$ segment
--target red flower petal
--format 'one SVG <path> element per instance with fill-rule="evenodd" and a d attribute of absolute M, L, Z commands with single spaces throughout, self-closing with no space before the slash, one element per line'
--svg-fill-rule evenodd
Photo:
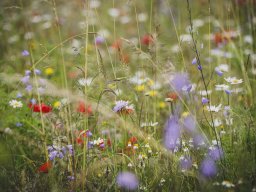
<path fill-rule="evenodd" d="M 47 162 L 40 166 L 38 169 L 39 172 L 48 173 L 52 166 L 51 162 L 49 162 L 51 161 Z"/>

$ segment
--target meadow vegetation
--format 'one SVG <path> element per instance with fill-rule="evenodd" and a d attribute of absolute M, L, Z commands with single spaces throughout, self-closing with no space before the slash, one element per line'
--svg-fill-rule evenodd
<path fill-rule="evenodd" d="M 66 191 L 70 192 L 87 191 L 185 191 L 223 191 L 256 192 L 256 129 L 255 125 L 256 109 L 254 98 L 256 89 L 256 0 L 73 0 L 0 0 L 0 11 L 0 135 L 0 191 Z"/>

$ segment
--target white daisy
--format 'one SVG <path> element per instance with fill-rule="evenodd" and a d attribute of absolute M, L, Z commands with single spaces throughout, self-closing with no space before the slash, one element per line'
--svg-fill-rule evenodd
<path fill-rule="evenodd" d="M 228 181 L 223 181 L 222 184 L 222 186 L 226 186 L 224 187 L 231 188 L 236 186 L 232 183 Z"/>
<path fill-rule="evenodd" d="M 221 84 L 219 85 L 215 85 L 215 90 L 217 91 L 228 90 L 229 88 L 229 86 L 225 84 Z"/>
<path fill-rule="evenodd" d="M 221 109 L 222 104 L 220 104 L 217 106 L 213 105 L 207 106 L 207 109 L 208 111 L 217 112 Z"/>
<path fill-rule="evenodd" d="M 138 16 L 138 21 L 141 22 L 145 22 L 147 19 L 147 14 L 145 13 L 139 13 Z"/>
<path fill-rule="evenodd" d="M 228 83 L 233 84 L 240 84 L 244 81 L 242 79 L 238 79 L 235 77 L 227 77 L 229 78 L 224 78 Z"/>
<path fill-rule="evenodd" d="M 220 119 L 214 119 L 213 125 L 212 124 L 211 122 L 212 127 L 214 125 L 214 127 L 218 127 L 222 125 L 222 123 Z"/>
<path fill-rule="evenodd" d="M 226 64 L 221 64 L 215 68 L 216 70 L 224 72 L 228 72 L 229 70 L 229 66 Z"/>
<path fill-rule="evenodd" d="M 21 108 L 23 105 L 21 101 L 14 100 L 10 100 L 12 101 L 9 101 L 9 105 L 14 108 Z"/>
<path fill-rule="evenodd" d="M 210 95 L 212 91 L 211 90 L 205 91 L 207 90 L 202 90 L 198 92 L 200 93 L 199 94 L 202 96 L 207 96 L 207 92 L 209 96 Z"/>
<path fill-rule="evenodd" d="M 109 15 L 114 18 L 118 17 L 120 14 L 120 13 L 119 9 L 113 8 L 112 8 L 108 10 Z"/>
<path fill-rule="evenodd" d="M 80 78 L 78 81 L 79 85 L 84 86 L 89 86 L 91 84 L 92 80 L 92 78 Z"/>

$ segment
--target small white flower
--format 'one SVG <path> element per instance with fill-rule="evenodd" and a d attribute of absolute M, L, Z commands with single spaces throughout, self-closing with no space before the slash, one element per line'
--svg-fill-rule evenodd
<path fill-rule="evenodd" d="M 78 81 L 79 85 L 84 86 L 89 86 L 91 84 L 92 80 L 92 78 L 80 78 Z"/>
<path fill-rule="evenodd" d="M 97 0 L 90 1 L 90 5 L 89 3 L 90 8 L 95 9 L 93 8 L 98 8 L 101 4 L 101 2 Z"/>
<path fill-rule="evenodd" d="M 218 182 L 214 182 L 213 185 L 215 186 L 219 186 L 221 184 Z"/>
<path fill-rule="evenodd" d="M 183 42 L 188 42 L 192 41 L 192 36 L 189 34 L 184 34 L 180 35 L 180 40 Z"/>
<path fill-rule="evenodd" d="M 158 125 L 158 122 L 150 122 L 146 123 L 148 122 L 143 122 L 142 124 L 141 122 L 141 127 L 154 127 Z"/>
<path fill-rule="evenodd" d="M 197 163 L 193 163 L 192 166 L 196 169 L 198 169 L 198 167 Z"/>
<path fill-rule="evenodd" d="M 132 19 L 128 16 L 123 16 L 120 18 L 120 22 L 123 24 L 126 24 L 130 22 L 131 20 Z"/>
<path fill-rule="evenodd" d="M 222 125 L 222 123 L 220 119 L 214 119 L 213 125 L 215 126 L 213 127 L 220 127 L 218 126 Z M 212 126 L 212 123 L 211 124 Z"/>
<path fill-rule="evenodd" d="M 64 98 L 60 100 L 61 104 L 61 106 L 64 106 L 69 104 L 71 102 L 67 99 L 69 98 Z"/>
<path fill-rule="evenodd" d="M 242 79 L 238 79 L 235 77 L 227 77 L 229 78 L 224 78 L 228 83 L 233 84 L 240 84 L 244 81 Z"/>
<path fill-rule="evenodd" d="M 130 164 L 129 162 L 128 167 L 132 167 L 133 166 L 131 162 Z"/>
<path fill-rule="evenodd" d="M 211 90 L 205 91 L 207 90 L 201 90 L 203 91 L 199 91 L 199 94 L 202 96 L 206 96 L 208 92 L 208 95 L 210 95 L 212 91 Z"/>
<path fill-rule="evenodd" d="M 12 129 L 11 129 L 8 127 L 4 129 L 4 133 L 7 134 L 11 135 L 13 133 Z"/>
<path fill-rule="evenodd" d="M 21 108 L 23 105 L 21 101 L 14 100 L 10 100 L 12 101 L 9 101 L 9 105 L 14 108 Z"/>
<path fill-rule="evenodd" d="M 139 13 L 138 16 L 138 21 L 141 22 L 145 22 L 147 19 L 147 14 L 143 13 Z"/>
<path fill-rule="evenodd" d="M 226 64 L 221 64 L 214 69 L 217 69 L 223 72 L 228 72 L 229 70 L 229 66 Z"/>
<path fill-rule="evenodd" d="M 231 188 L 236 186 L 232 183 L 228 181 L 224 181 L 223 180 L 222 185 L 228 188 Z"/>
<path fill-rule="evenodd" d="M 120 15 L 120 11 L 119 10 L 115 8 L 112 8 L 108 10 L 109 15 L 114 18 L 118 17 Z"/>
<path fill-rule="evenodd" d="M 241 179 L 239 179 L 238 182 L 238 184 L 243 184 L 243 180 Z"/>
<path fill-rule="evenodd" d="M 226 120 L 226 124 L 228 125 L 232 125 L 233 123 L 233 118 L 229 118 L 227 119 Z"/>
<path fill-rule="evenodd" d="M 229 86 L 225 84 L 218 84 L 220 85 L 215 85 L 215 90 L 217 91 L 228 90 L 229 88 Z"/>
<path fill-rule="evenodd" d="M 253 42 L 253 39 L 251 35 L 245 35 L 244 38 L 244 42 L 250 44 L 254 43 Z"/>
<path fill-rule="evenodd" d="M 94 142 L 94 145 L 99 145 L 105 142 L 104 141 L 104 140 L 100 138 L 96 139 L 98 140 L 94 140 L 93 144 Z"/>
<path fill-rule="evenodd" d="M 145 148 L 150 148 L 150 145 L 147 143 L 145 146 Z"/>
<path fill-rule="evenodd" d="M 221 136 L 226 134 L 226 131 L 222 130 L 221 132 L 220 130 L 220 134 Z"/>
<path fill-rule="evenodd" d="M 207 106 L 207 109 L 208 111 L 217 112 L 221 109 L 222 104 L 220 104 L 217 106 L 213 105 L 209 106 Z"/>
<path fill-rule="evenodd" d="M 214 146 L 217 145 L 217 140 L 212 140 L 212 143 Z"/>
<path fill-rule="evenodd" d="M 164 178 L 161 178 L 160 182 L 163 183 L 166 181 Z"/>
<path fill-rule="evenodd" d="M 231 90 L 232 93 L 237 93 L 235 94 L 242 92 L 243 92 L 243 88 L 236 88 Z"/>

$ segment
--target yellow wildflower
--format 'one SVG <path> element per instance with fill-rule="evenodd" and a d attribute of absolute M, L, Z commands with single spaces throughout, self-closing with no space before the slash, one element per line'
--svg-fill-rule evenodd
<path fill-rule="evenodd" d="M 49 67 L 45 69 L 44 72 L 45 74 L 49 76 L 53 74 L 54 72 L 53 68 Z"/>

